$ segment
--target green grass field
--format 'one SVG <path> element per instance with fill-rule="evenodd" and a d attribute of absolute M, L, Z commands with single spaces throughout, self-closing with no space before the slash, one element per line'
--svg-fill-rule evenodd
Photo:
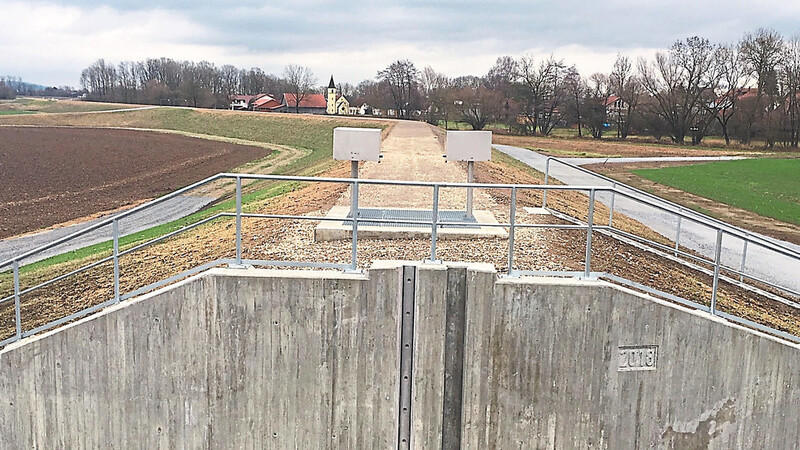
<path fill-rule="evenodd" d="M 800 224 L 800 159 L 772 159 L 764 158 L 718 162 L 688 166 L 632 170 L 635 174 L 650 180 L 726 204 L 754 212 L 760 215 L 795 224 Z"/>

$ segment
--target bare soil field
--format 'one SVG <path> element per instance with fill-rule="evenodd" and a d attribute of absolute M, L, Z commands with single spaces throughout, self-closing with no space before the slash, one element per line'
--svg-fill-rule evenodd
<path fill-rule="evenodd" d="M 710 199 L 657 183 L 634 174 L 630 170 L 642 168 L 658 168 L 696 164 L 692 162 L 672 162 L 666 163 L 648 162 L 646 163 L 614 164 L 598 164 L 583 166 L 588 169 L 605 175 L 642 190 L 649 192 L 676 203 L 714 217 L 736 226 L 751 230 L 767 236 L 800 245 L 800 226 L 760 215 L 753 212 L 732 206 Z"/>
<path fill-rule="evenodd" d="M 172 134 L 129 130 L 35 127 L 0 127 L 0 215 L 0 239 L 128 205 L 159 196 L 201 179 L 268 155 L 270 151 L 260 147 L 211 141 Z"/>
<path fill-rule="evenodd" d="M 763 154 L 764 151 L 699 147 L 686 147 L 655 144 L 646 144 L 639 142 L 634 142 L 586 139 L 504 135 L 493 134 L 493 144 L 510 145 L 536 150 L 549 155 L 563 157 L 594 157 L 606 156 L 617 157 L 691 156 L 711 156 Z"/>

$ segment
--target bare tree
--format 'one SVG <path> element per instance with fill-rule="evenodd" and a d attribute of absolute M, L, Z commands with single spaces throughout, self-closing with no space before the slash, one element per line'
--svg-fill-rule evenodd
<path fill-rule="evenodd" d="M 627 138 L 630 132 L 632 120 L 640 99 L 643 90 L 639 78 L 635 76 L 631 62 L 627 57 L 618 55 L 609 78 L 610 89 L 620 98 L 621 104 L 614 111 L 618 138 Z"/>
<path fill-rule="evenodd" d="M 420 92 L 423 103 L 422 108 L 425 112 L 427 122 L 434 125 L 438 125 L 439 118 L 441 114 L 443 94 L 449 86 L 449 80 L 445 75 L 437 72 L 430 66 L 426 66 L 420 74 L 419 79 L 419 84 Z"/>
<path fill-rule="evenodd" d="M 740 103 L 740 99 L 746 91 L 744 88 L 750 80 L 746 69 L 741 60 L 738 47 L 729 45 L 720 47 L 718 55 L 719 68 L 721 73 L 720 88 L 721 93 L 710 106 L 715 110 L 711 111 L 721 128 L 726 145 L 730 145 L 729 122 L 737 114 Z"/>
<path fill-rule="evenodd" d="M 601 73 L 595 73 L 589 77 L 586 99 L 584 107 L 585 115 L 585 124 L 589 128 L 592 135 L 595 139 L 601 139 L 608 121 L 607 112 L 607 106 L 610 95 L 610 86 L 608 76 Z"/>
<path fill-rule="evenodd" d="M 784 141 L 787 146 L 797 148 L 800 140 L 800 35 L 796 35 L 785 43 L 785 47 L 779 68 L 779 80 L 781 88 L 781 98 L 785 99 L 785 105 L 783 109 L 785 116 L 785 136 Z"/>
<path fill-rule="evenodd" d="M 569 99 L 565 104 L 567 120 L 571 123 L 576 123 L 579 137 L 583 136 L 582 134 L 585 97 L 588 90 L 588 87 L 575 66 L 571 66 L 567 71 L 564 81 L 565 90 Z"/>
<path fill-rule="evenodd" d="M 639 70 L 644 88 L 655 101 L 651 113 L 661 116 L 670 128 L 670 135 L 673 141 L 679 144 L 684 144 L 686 135 L 691 135 L 693 144 L 699 143 L 713 118 L 709 116 L 707 104 L 713 102 L 720 78 L 717 61 L 717 48 L 707 40 L 697 37 L 691 37 L 673 44 L 668 53 L 657 53 L 654 64 L 643 59 L 639 60 Z"/>
<path fill-rule="evenodd" d="M 410 112 L 417 89 L 419 73 L 413 63 L 409 60 L 397 60 L 384 69 L 378 72 L 377 78 L 387 84 L 395 107 L 398 112 L 398 117 L 406 119 L 410 118 Z"/>
<path fill-rule="evenodd" d="M 757 78 L 757 89 L 755 101 L 751 104 L 747 112 L 747 126 L 746 133 L 742 138 L 742 143 L 749 143 L 754 133 L 754 129 L 757 123 L 764 118 L 765 111 L 769 109 L 774 100 L 773 98 L 777 93 L 777 76 L 776 69 L 780 62 L 783 50 L 783 39 L 776 31 L 768 29 L 759 29 L 754 34 L 747 33 L 739 44 L 741 57 L 750 73 Z"/>
<path fill-rule="evenodd" d="M 546 60 L 542 61 L 537 65 L 531 56 L 520 58 L 517 66 L 519 79 L 518 90 L 518 97 L 522 106 L 522 113 L 526 119 L 523 128 L 525 132 L 534 133 L 538 130 L 543 135 L 548 136 L 560 119 L 562 114 L 559 109 L 565 99 L 567 91 L 564 86 L 563 81 L 565 74 L 565 66 L 562 60 L 555 60 L 552 56 Z"/>
<path fill-rule="evenodd" d="M 295 112 L 299 114 L 299 103 L 312 92 L 313 88 L 317 81 L 309 67 L 290 64 L 285 67 L 283 75 L 286 83 L 294 97 L 294 102 Z"/>
<path fill-rule="evenodd" d="M 471 126 L 473 130 L 481 130 L 502 111 L 502 99 L 484 86 L 480 86 L 477 88 L 464 88 L 458 91 L 454 94 L 457 99 L 454 103 L 461 116 L 462 120 Z"/>
<path fill-rule="evenodd" d="M 501 95 L 503 102 L 503 108 L 501 120 L 505 123 L 510 126 L 515 122 L 515 114 L 512 114 L 512 101 L 514 94 L 514 85 L 517 75 L 517 62 L 512 56 L 503 56 L 496 59 L 495 65 L 490 69 L 485 78 L 485 83 L 487 88 Z"/>

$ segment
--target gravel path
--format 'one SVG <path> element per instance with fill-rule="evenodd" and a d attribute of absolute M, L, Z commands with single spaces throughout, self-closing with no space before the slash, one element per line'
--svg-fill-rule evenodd
<path fill-rule="evenodd" d="M 467 181 L 466 166 L 458 163 L 445 162 L 443 147 L 429 125 L 420 122 L 400 121 L 394 127 L 381 146 L 383 158 L 380 162 L 362 162 L 359 171 L 359 178 L 366 179 L 407 180 L 435 182 L 454 182 L 463 183 Z M 433 197 L 432 188 L 417 187 L 370 186 L 366 185 L 360 187 L 359 203 L 363 207 L 404 208 L 418 208 L 431 209 Z M 462 189 L 441 189 L 440 194 L 440 209 L 464 210 L 466 203 L 466 191 Z M 495 203 L 489 195 L 479 189 L 474 192 L 474 209 L 490 209 Z M 349 205 L 350 200 L 349 191 L 339 200 L 338 205 Z"/>
<path fill-rule="evenodd" d="M 800 279 L 797 275 L 800 271 L 800 261 L 783 256 L 757 245 L 749 244 L 747 250 L 745 272 L 796 290 L 800 290 Z M 615 211 L 624 214 L 641 222 L 667 238 L 674 240 L 677 233 L 678 220 L 671 214 L 662 212 L 657 209 L 617 195 L 614 205 Z M 680 244 L 713 259 L 716 234 L 714 230 L 689 220 L 681 220 Z M 566 184 L 573 185 L 601 185 L 605 186 L 611 184 L 596 177 L 559 164 L 550 163 L 550 176 Z M 493 145 L 496 149 L 544 173 L 547 157 L 531 150 L 505 145 Z M 739 268 L 742 260 L 743 250 L 743 240 L 728 236 L 723 239 L 723 249 L 721 256 L 723 263 L 732 267 Z M 800 246 L 753 233 L 765 239 L 800 252 Z M 606 193 L 598 193 L 597 199 L 606 205 L 610 205 L 611 195 Z M 622 162 L 634 162 L 630 160 L 645 160 L 652 161 L 652 158 L 613 158 Z M 582 158 L 584 164 L 597 163 L 598 158 Z M 669 158 L 670 161 L 698 160 L 700 158 Z M 686 213 L 692 215 L 693 211 L 687 210 Z"/>

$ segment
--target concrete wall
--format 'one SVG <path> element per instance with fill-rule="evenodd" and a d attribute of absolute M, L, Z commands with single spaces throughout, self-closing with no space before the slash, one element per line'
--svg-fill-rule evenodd
<path fill-rule="evenodd" d="M 606 448 L 610 449 L 647 448 L 703 449 L 708 448 L 800 448 L 800 348 L 692 310 L 691 311 L 600 282 L 581 282 L 566 280 L 501 280 L 495 284 L 484 276 L 472 275 L 468 290 L 481 295 L 470 295 L 467 304 L 464 392 L 463 448 Z M 651 361 L 639 359 L 635 352 L 643 348 L 651 351 L 657 345 L 657 357 Z M 621 365 L 620 346 L 627 362 Z"/>
<path fill-rule="evenodd" d="M 0 350 L 0 448 L 394 448 L 398 437 L 400 325 L 404 262 L 378 263 L 366 276 L 306 271 L 216 270 L 134 301 L 124 303 L 76 323 Z M 412 406 L 412 448 L 793 448 L 800 440 L 800 347 L 602 282 L 543 279 L 499 279 L 487 265 L 421 264 L 416 271 Z"/>
<path fill-rule="evenodd" d="M 295 272 L 215 271 L 152 295 L 114 308 L 61 329 L 0 351 L 0 448 L 390 448 L 396 443 L 397 370 L 399 269 L 371 271 L 370 278 L 334 273 Z"/>

